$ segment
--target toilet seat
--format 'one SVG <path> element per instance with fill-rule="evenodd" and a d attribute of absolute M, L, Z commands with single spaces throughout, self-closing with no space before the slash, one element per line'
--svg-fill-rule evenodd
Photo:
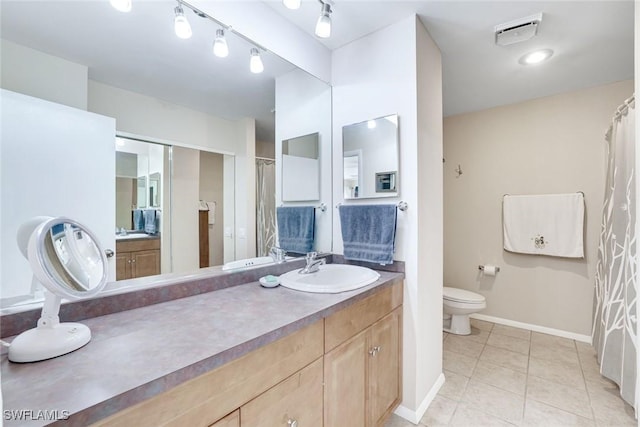
<path fill-rule="evenodd" d="M 485 297 L 479 294 L 469 291 L 462 289 L 450 287 L 443 287 L 443 299 L 453 302 L 465 303 L 470 304 L 481 304 L 485 302 Z"/>

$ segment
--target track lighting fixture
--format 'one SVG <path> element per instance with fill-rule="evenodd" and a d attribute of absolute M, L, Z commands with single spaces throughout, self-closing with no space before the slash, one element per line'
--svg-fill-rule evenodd
<path fill-rule="evenodd" d="M 286 8 L 294 10 L 300 8 L 301 0 L 283 0 L 283 3 Z"/>
<path fill-rule="evenodd" d="M 184 15 L 184 11 L 180 3 L 174 10 L 175 14 L 174 27 L 176 36 L 182 39 L 188 39 L 192 36 L 192 32 L 191 27 L 187 19 Z"/>
<path fill-rule="evenodd" d="M 253 47 L 250 51 L 251 56 L 250 61 L 250 71 L 255 74 L 258 74 L 263 72 L 264 70 L 264 66 L 262 62 L 259 50 Z"/>
<path fill-rule="evenodd" d="M 131 0 L 110 0 L 110 4 L 117 10 L 121 12 L 130 12 L 132 8 L 132 5 Z"/>
<path fill-rule="evenodd" d="M 324 2 L 320 2 L 322 3 L 321 13 L 316 25 L 315 32 L 316 36 L 323 38 L 329 38 L 331 34 L 331 18 L 330 16 L 332 12 L 331 8 L 329 4 Z"/>
<path fill-rule="evenodd" d="M 223 29 L 217 29 L 215 40 L 213 46 L 213 52 L 215 56 L 223 58 L 228 56 L 229 51 L 224 31 Z"/>

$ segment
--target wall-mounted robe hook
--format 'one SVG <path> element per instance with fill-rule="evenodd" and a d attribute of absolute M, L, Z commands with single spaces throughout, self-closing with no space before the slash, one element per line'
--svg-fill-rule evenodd
<path fill-rule="evenodd" d="M 461 168 L 460 164 L 458 164 L 457 169 L 455 171 L 457 175 L 456 174 L 456 178 L 459 178 L 463 173 L 463 172 Z"/>

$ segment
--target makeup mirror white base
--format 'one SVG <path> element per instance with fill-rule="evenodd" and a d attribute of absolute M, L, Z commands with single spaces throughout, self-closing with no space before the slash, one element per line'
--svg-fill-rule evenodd
<path fill-rule="evenodd" d="M 38 327 L 24 332 L 14 339 L 9 348 L 9 353 L 8 357 L 10 361 L 20 363 L 35 362 L 53 358 L 72 352 L 86 345 L 91 340 L 91 333 L 88 327 L 79 323 L 60 323 L 52 327 Z"/>
<path fill-rule="evenodd" d="M 91 333 L 88 327 L 79 323 L 60 323 L 58 315 L 60 306 L 61 298 L 45 290 L 45 300 L 41 316 L 38 322 L 37 327 L 26 331 L 17 336 L 11 343 L 8 355 L 9 361 L 20 363 L 36 362 L 60 356 L 76 350 L 87 344 L 91 339 Z"/>

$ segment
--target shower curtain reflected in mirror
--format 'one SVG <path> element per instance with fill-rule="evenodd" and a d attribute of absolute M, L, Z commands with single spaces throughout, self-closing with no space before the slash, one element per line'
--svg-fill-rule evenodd
<path fill-rule="evenodd" d="M 275 160 L 256 158 L 256 208 L 257 256 L 268 256 L 270 247 L 275 246 L 276 231 L 275 210 Z"/>
<path fill-rule="evenodd" d="M 613 119 L 613 123 L 606 136 L 608 153 L 608 162 L 603 213 L 595 281 L 594 319 L 592 332 L 593 344 L 597 352 L 601 374 L 619 384 L 621 397 L 637 410 L 636 399 L 636 377 L 637 373 L 636 358 L 637 313 L 636 272 L 636 241 L 635 130 L 635 112 L 633 97 L 619 107 Z"/>

